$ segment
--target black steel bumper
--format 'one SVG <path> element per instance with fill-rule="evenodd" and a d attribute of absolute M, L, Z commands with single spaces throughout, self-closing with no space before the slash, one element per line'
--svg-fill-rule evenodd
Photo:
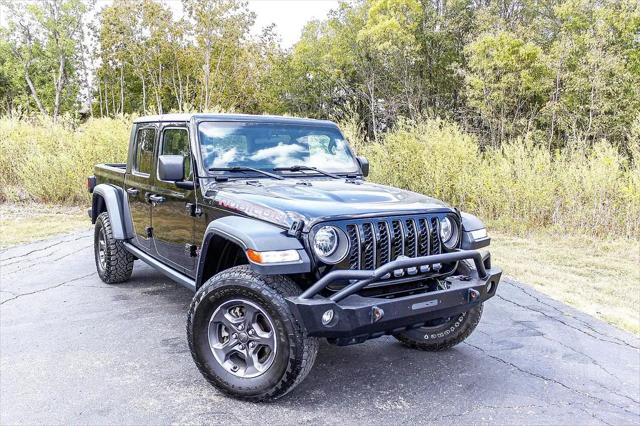
<path fill-rule="evenodd" d="M 375 270 L 351 270 L 333 271 L 322 278 L 298 297 L 286 299 L 299 322 L 303 324 L 309 336 L 326 337 L 341 345 L 357 343 L 386 334 L 393 334 L 409 328 L 419 327 L 431 320 L 455 315 L 466 311 L 495 295 L 502 271 L 491 267 L 489 258 L 483 258 L 477 250 L 462 250 L 450 253 L 398 260 L 386 264 Z M 473 260 L 477 270 L 471 272 L 470 276 L 453 276 L 445 278 L 449 285 L 447 289 L 389 299 L 373 297 L 364 297 L 354 294 L 369 285 L 381 281 L 381 277 L 396 270 L 405 270 L 422 266 L 459 261 L 466 259 Z M 327 298 L 317 294 L 336 280 L 357 280 Z M 325 325 L 321 319 L 328 310 L 333 310 L 333 319 Z"/>

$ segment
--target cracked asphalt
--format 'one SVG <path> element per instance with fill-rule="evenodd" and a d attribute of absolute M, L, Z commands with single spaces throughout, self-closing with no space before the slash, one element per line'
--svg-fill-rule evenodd
<path fill-rule="evenodd" d="M 4 250 L 0 255 L 0 424 L 159 424 L 173 423 L 244 424 L 356 423 L 379 424 L 398 423 L 479 424 L 640 424 L 640 339 L 546 297 L 526 285 L 505 277 L 495 298 L 487 303 L 480 326 L 465 343 L 443 353 L 426 353 L 406 349 L 389 336 L 351 347 L 336 347 L 322 343 L 315 367 L 305 381 L 285 398 L 269 404 L 244 403 L 219 395 L 201 376 L 191 360 L 184 327 L 191 294 L 138 261 L 131 281 L 111 286 L 101 282 L 95 272 L 90 231 Z"/>

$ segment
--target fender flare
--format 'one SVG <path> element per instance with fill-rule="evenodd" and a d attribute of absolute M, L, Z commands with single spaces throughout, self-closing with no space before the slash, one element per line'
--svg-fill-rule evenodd
<path fill-rule="evenodd" d="M 128 201 L 122 189 L 108 184 L 99 184 L 93 189 L 91 216 L 92 223 L 95 223 L 100 210 L 100 203 L 104 203 L 110 219 L 114 239 L 119 240 L 130 240 L 133 236 L 133 228 L 129 211 Z"/>
<path fill-rule="evenodd" d="M 484 237 L 478 238 L 474 237 L 473 231 L 478 231 L 486 228 L 483 222 L 476 216 L 465 212 L 461 212 L 462 226 L 462 241 L 461 248 L 467 250 L 476 249 L 489 246 L 491 239 L 486 233 Z"/>
<path fill-rule="evenodd" d="M 243 216 L 226 216 L 209 223 L 204 235 L 197 266 L 196 279 L 196 288 L 199 288 L 203 281 L 203 273 L 207 256 L 207 252 L 211 249 L 210 244 L 214 236 L 218 236 L 239 246 L 245 251 L 249 249 L 260 251 L 296 250 L 300 257 L 300 261 L 268 265 L 257 264 L 248 259 L 250 267 L 258 273 L 266 275 L 306 273 L 311 271 L 311 263 L 308 255 L 301 241 L 287 234 L 287 230 L 272 224 Z"/>

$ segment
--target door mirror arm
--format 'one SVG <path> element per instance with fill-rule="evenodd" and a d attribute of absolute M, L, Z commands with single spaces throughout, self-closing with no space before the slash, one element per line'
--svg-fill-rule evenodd
<path fill-rule="evenodd" d="M 194 181 L 190 180 L 183 180 L 179 181 L 175 181 L 175 184 L 177 188 L 188 190 L 193 190 L 197 188 L 198 186 Z"/>

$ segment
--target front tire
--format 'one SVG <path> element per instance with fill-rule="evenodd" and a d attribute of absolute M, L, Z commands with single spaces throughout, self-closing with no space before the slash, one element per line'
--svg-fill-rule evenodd
<path fill-rule="evenodd" d="M 188 342 L 194 360 L 201 373 L 212 385 L 225 394 L 244 400 L 255 401 L 272 400 L 283 396 L 300 383 L 310 371 L 315 360 L 318 348 L 318 339 L 309 337 L 294 317 L 284 298 L 298 295 L 301 289 L 286 276 L 263 276 L 252 271 L 248 265 L 228 269 L 212 277 L 197 291 L 190 306 L 187 325 Z"/>
<path fill-rule="evenodd" d="M 109 216 L 107 212 L 103 212 L 97 217 L 94 232 L 94 251 L 96 267 L 98 274 L 104 283 L 111 284 L 127 281 L 131 277 L 135 258 L 132 254 L 127 251 L 121 241 L 115 240 L 113 235 Z"/>

